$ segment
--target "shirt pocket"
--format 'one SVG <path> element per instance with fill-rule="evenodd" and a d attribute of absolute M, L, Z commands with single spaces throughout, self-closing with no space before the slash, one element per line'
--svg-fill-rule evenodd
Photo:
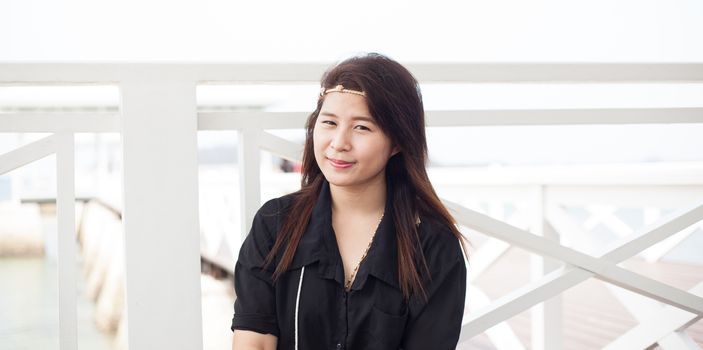
<path fill-rule="evenodd" d="M 369 329 L 373 339 L 373 349 L 382 349 L 386 350 L 399 348 L 403 337 L 406 321 L 408 317 L 408 308 L 401 314 L 397 315 L 391 314 L 381 310 L 374 305 L 372 308 L 370 316 Z"/>

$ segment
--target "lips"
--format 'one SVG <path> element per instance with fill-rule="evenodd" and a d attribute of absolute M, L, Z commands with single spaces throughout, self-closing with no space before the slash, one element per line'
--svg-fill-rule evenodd
<path fill-rule="evenodd" d="M 346 168 L 350 167 L 355 163 L 353 162 L 349 162 L 337 159 L 331 158 L 327 158 L 334 167 L 341 168 Z"/>

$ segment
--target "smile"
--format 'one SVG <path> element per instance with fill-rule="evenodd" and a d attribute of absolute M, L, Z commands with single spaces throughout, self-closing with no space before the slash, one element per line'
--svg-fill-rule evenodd
<path fill-rule="evenodd" d="M 332 166 L 336 167 L 337 168 L 347 168 L 351 167 L 354 163 L 355 162 L 348 162 L 336 159 L 328 158 L 327 158 Z"/>

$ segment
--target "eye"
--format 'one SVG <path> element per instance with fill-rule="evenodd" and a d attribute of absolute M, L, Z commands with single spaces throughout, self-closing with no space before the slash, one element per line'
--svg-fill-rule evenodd
<path fill-rule="evenodd" d="M 337 124 L 333 121 L 329 120 L 323 120 L 319 123 L 330 125 L 333 126 Z"/>
<path fill-rule="evenodd" d="M 358 125 L 354 127 L 360 129 L 358 130 L 371 131 L 371 129 L 363 125 Z"/>

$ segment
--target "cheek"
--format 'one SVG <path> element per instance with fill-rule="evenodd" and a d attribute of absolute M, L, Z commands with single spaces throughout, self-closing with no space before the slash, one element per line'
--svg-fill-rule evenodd
<path fill-rule="evenodd" d="M 315 156 L 318 157 L 320 153 L 324 150 L 325 147 L 324 142 L 325 144 L 324 139 L 317 129 L 316 128 L 313 132 L 313 148 Z"/>
<path fill-rule="evenodd" d="M 375 140 L 374 142 L 367 145 L 367 148 L 364 153 L 367 154 L 375 160 L 378 160 L 378 162 L 385 162 L 390 156 L 391 151 L 391 147 L 389 143 L 384 140 Z"/>

